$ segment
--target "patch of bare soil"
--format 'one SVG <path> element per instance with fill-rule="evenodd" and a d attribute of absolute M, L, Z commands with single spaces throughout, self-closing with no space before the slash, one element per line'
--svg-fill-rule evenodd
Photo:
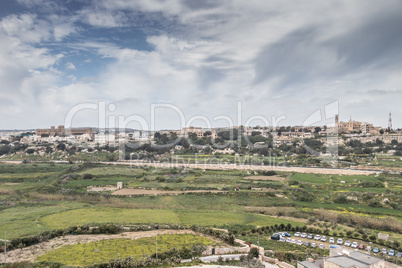
<path fill-rule="evenodd" d="M 127 189 L 122 189 L 112 193 L 112 195 L 172 195 L 186 193 L 208 193 L 206 192 L 217 193 L 224 192 L 226 191 L 212 190 L 198 190 L 178 191 L 167 191 L 152 189 L 153 190 L 141 189 L 133 189 L 125 188 Z"/>
<path fill-rule="evenodd" d="M 109 239 L 127 238 L 135 240 L 141 238 L 149 237 L 153 237 L 157 235 L 174 234 L 183 234 L 190 233 L 195 234 L 195 232 L 188 230 L 152 230 L 154 231 L 134 232 L 127 232 L 119 234 L 111 235 L 102 234 L 98 235 L 72 235 L 61 237 L 55 238 L 49 241 L 44 242 L 25 248 L 12 250 L 7 252 L 7 262 L 11 263 L 18 262 L 26 261 L 33 262 L 37 257 L 46 253 L 54 250 L 66 245 L 72 245 L 80 243 L 80 244 Z"/>
<path fill-rule="evenodd" d="M 177 163 L 158 163 L 136 162 L 124 162 L 100 162 L 104 164 L 115 165 L 144 166 L 147 166 L 165 168 L 182 167 L 199 169 L 220 170 L 265 170 L 270 171 L 291 172 L 304 173 L 323 174 L 346 175 L 370 175 L 376 172 L 372 170 L 362 170 L 354 169 L 356 170 L 341 169 L 323 168 L 301 167 L 272 166 L 248 165 L 219 164 L 199 164 Z"/>
<path fill-rule="evenodd" d="M 284 181 L 285 179 L 285 178 L 278 176 L 247 176 L 249 177 L 245 177 L 244 179 L 249 180 L 257 180 L 274 181 Z"/>

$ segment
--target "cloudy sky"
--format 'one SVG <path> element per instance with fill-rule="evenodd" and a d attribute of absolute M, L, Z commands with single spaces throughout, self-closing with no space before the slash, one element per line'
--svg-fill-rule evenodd
<path fill-rule="evenodd" d="M 113 127 L 113 118 L 120 116 L 132 127 L 139 127 L 139 122 L 151 126 L 151 107 L 155 104 L 155 127 L 173 129 L 185 124 L 207 127 L 203 119 L 208 119 L 213 127 L 228 125 L 227 116 L 236 124 L 273 124 L 281 118 L 279 125 L 303 125 L 310 115 L 330 104 L 338 101 L 341 122 L 351 119 L 371 122 L 378 126 L 387 126 L 389 111 L 393 116 L 393 126 L 402 128 L 402 2 L 398 0 L 371 1 L 367 0 L 322 1 L 248 0 L 113 0 L 6 0 L 1 2 L 0 15 L 0 129 L 38 128 L 64 124 L 66 116 L 74 113 L 72 126 L 97 126 L 105 102 L 108 124 Z M 181 124 L 176 110 L 180 110 L 185 119 Z M 264 122 L 252 118 L 267 118 Z M 161 109 L 160 104 L 172 106 Z M 333 116 L 322 114 L 323 119 Z"/>

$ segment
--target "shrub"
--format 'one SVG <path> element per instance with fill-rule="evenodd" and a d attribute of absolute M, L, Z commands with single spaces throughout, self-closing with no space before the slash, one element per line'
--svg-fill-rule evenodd
<path fill-rule="evenodd" d="M 94 175 L 86 173 L 82 175 L 82 179 L 87 180 L 87 179 L 91 179 L 95 176 Z"/>
<path fill-rule="evenodd" d="M 252 247 L 254 248 L 251 248 L 248 254 L 249 257 L 253 257 L 258 258 L 259 256 L 259 251 L 256 247 Z"/>

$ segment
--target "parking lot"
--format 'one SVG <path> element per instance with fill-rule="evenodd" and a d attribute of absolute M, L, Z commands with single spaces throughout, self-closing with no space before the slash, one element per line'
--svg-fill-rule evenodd
<path fill-rule="evenodd" d="M 300 239 L 303 243 L 302 247 L 305 247 L 304 243 L 309 241 L 310 245 L 309 247 L 312 247 L 312 243 L 316 243 L 318 249 L 320 244 L 324 245 L 324 249 L 329 249 L 331 245 L 338 245 L 337 242 L 338 238 L 333 236 L 334 240 L 334 244 L 329 242 L 331 237 L 330 236 L 326 236 L 326 241 L 323 241 L 314 239 L 315 235 L 317 234 L 303 233 L 308 236 L 313 234 L 313 238 L 303 237 L 299 236 L 295 236 L 296 233 L 290 236 L 286 236 L 282 235 L 281 241 L 285 243 L 294 243 L 295 245 Z M 367 246 L 370 246 L 369 242 L 353 239 L 343 239 L 343 242 L 341 246 L 365 253 L 368 253 Z M 350 246 L 346 246 L 345 243 L 346 241 L 350 241 L 350 243 L 357 242 L 357 248 L 353 248 L 350 244 Z M 364 245 L 364 249 L 360 250 L 358 248 L 361 244 Z M 380 253 L 382 256 L 381 252 L 384 247 L 377 246 L 380 249 Z M 373 250 L 376 246 L 372 244 L 372 248 L 370 252 L 373 252 Z M 284 232 L 278 233 L 280 234 L 288 234 L 290 233 Z M 293 242 L 295 241 L 290 242 L 288 241 L 291 240 L 296 240 L 296 243 Z M 387 256 L 388 254 L 389 249 L 387 247 Z M 323 236 L 320 235 L 320 240 Z M 285 239 L 285 241 L 282 240 Z M 397 254 L 397 252 L 394 253 Z"/>

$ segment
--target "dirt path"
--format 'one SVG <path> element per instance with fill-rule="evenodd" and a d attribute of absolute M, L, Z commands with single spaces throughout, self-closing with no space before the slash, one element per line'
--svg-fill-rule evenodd
<path fill-rule="evenodd" d="M 218 193 L 224 192 L 226 191 L 210 190 L 198 190 L 178 191 L 169 191 L 171 190 L 165 191 L 153 189 L 152 190 L 142 189 L 134 189 L 126 188 L 113 192 L 112 195 L 171 195 L 187 193 L 207 193 L 205 192 Z"/>
<path fill-rule="evenodd" d="M 143 166 L 150 166 L 160 168 L 165 168 L 182 167 L 196 169 L 221 170 L 252 170 L 259 171 L 257 170 L 276 171 L 287 172 L 308 173 L 319 174 L 342 175 L 368 175 L 373 174 L 377 171 L 361 170 L 340 169 L 322 168 L 296 167 L 274 166 L 247 165 L 223 164 L 204 164 L 176 163 L 159 163 L 137 162 L 99 162 L 103 164 L 116 165 Z"/>
<path fill-rule="evenodd" d="M 196 169 L 221 170 L 252 170 L 259 171 L 257 170 L 276 171 L 287 172 L 308 173 L 319 174 L 342 175 L 369 175 L 378 172 L 374 170 L 366 170 L 374 167 L 369 167 L 365 170 L 353 169 L 340 169 L 324 168 L 302 167 L 271 166 L 251 165 L 221 164 L 195 164 L 179 162 L 167 163 L 156 163 L 140 162 L 120 161 L 118 162 L 95 162 L 98 163 L 112 165 L 118 165 L 141 166 L 148 166 L 164 168 L 182 167 Z M 15 161 L 1 160 L 0 162 L 11 164 L 19 164 L 23 161 Z M 67 161 L 52 161 L 58 163 L 67 163 Z"/>
<path fill-rule="evenodd" d="M 11 263 L 16 262 L 29 261 L 33 262 L 37 257 L 51 251 L 66 245 L 71 245 L 81 243 L 86 243 L 103 240 L 112 239 L 123 238 L 136 239 L 148 237 L 152 237 L 156 236 L 156 234 L 160 235 L 171 234 L 197 234 L 190 230 L 152 230 L 154 231 L 134 232 L 125 232 L 120 234 L 112 235 L 101 234 L 99 235 L 71 235 L 55 238 L 49 241 L 44 242 L 28 247 L 22 249 L 18 249 L 7 252 L 7 262 Z"/>

